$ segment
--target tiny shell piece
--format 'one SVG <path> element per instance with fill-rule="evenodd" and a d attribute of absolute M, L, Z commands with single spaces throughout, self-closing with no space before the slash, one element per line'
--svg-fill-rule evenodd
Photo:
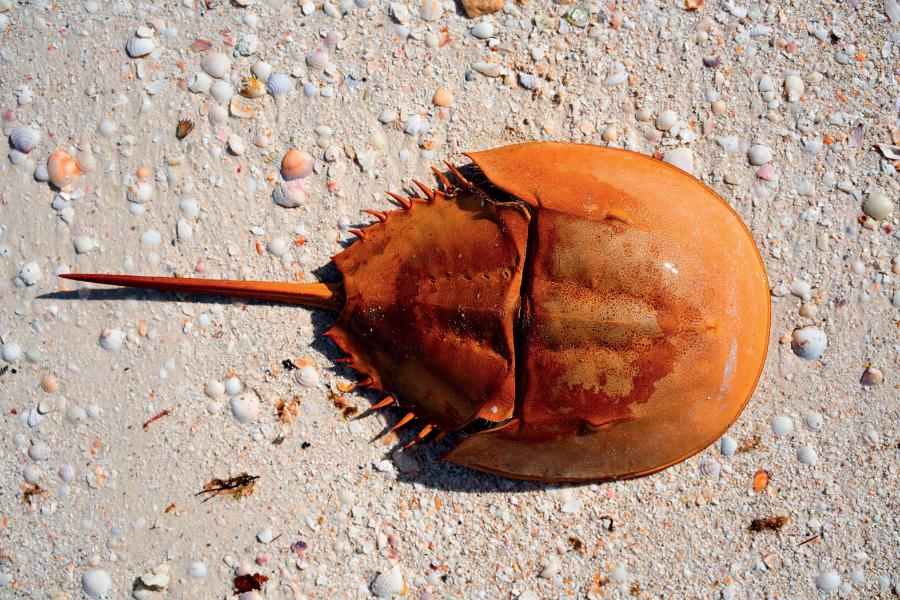
<path fill-rule="evenodd" d="M 25 126 L 13 128 L 9 135 L 10 145 L 17 150 L 23 153 L 30 153 L 36 147 L 40 140 L 40 133 L 35 129 Z"/>
<path fill-rule="evenodd" d="M 278 184 L 273 191 L 272 197 L 274 202 L 280 206 L 287 208 L 295 208 L 301 205 L 307 199 L 307 192 L 301 180 L 296 180 Z"/>
<path fill-rule="evenodd" d="M 155 44 L 152 39 L 136 36 L 130 38 L 126 44 L 126 51 L 130 58 L 139 58 L 150 54 L 155 48 Z"/>
<path fill-rule="evenodd" d="M 220 79 L 225 77 L 230 70 L 231 66 L 231 62 L 227 55 L 219 52 L 207 54 L 201 61 L 200 66 L 209 76 Z"/>
<path fill-rule="evenodd" d="M 241 137 L 236 134 L 232 134 L 229 138 L 227 143 L 229 149 L 234 155 L 239 156 L 243 155 L 246 149 L 245 143 Z"/>
<path fill-rule="evenodd" d="M 72 184 L 80 170 L 80 168 L 75 158 L 63 150 L 59 149 L 50 154 L 47 164 L 47 169 L 50 183 L 59 188 L 64 188 Z"/>
<path fill-rule="evenodd" d="M 255 115 L 255 111 L 249 102 L 238 96 L 234 96 L 231 100 L 230 105 L 230 111 L 233 116 L 246 119 L 253 118 Z M 211 119 L 212 117 L 212 111 L 211 113 Z"/>
<path fill-rule="evenodd" d="M 477 72 L 488 77 L 498 77 L 501 72 L 501 66 L 498 64 L 481 61 L 473 64 L 472 69 Z"/>
<path fill-rule="evenodd" d="M 431 22 L 440 18 L 443 12 L 443 6 L 440 0 L 422 0 L 420 12 L 420 15 L 423 20 Z"/>
<path fill-rule="evenodd" d="M 141 204 L 145 203 L 151 199 L 153 195 L 153 187 L 148 181 L 139 181 L 127 189 L 126 194 L 127 201 L 137 204 Z"/>
<path fill-rule="evenodd" d="M 176 138 L 179 140 L 183 140 L 188 135 L 192 132 L 195 127 L 195 123 L 192 121 L 187 119 L 183 119 L 178 122 L 176 129 Z"/>
<path fill-rule="evenodd" d="M 286 181 L 290 181 L 307 177 L 312 173 L 315 161 L 312 155 L 307 152 L 292 148 L 285 153 L 281 163 L 281 172 L 282 176 Z"/>

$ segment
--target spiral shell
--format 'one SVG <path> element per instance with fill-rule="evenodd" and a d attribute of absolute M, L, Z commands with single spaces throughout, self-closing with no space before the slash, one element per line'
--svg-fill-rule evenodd
<path fill-rule="evenodd" d="M 80 170 L 77 160 L 64 150 L 58 148 L 48 157 L 47 168 L 48 174 L 51 184 L 59 188 L 64 188 L 72 184 Z"/>
<path fill-rule="evenodd" d="M 209 76 L 220 79 L 225 77 L 231 68 L 231 62 L 227 55 L 223 53 L 209 53 L 201 61 L 200 66 Z"/>
<path fill-rule="evenodd" d="M 155 44 L 152 39 L 138 36 L 133 36 L 126 42 L 126 51 L 129 57 L 134 58 L 142 57 L 150 54 L 155 48 Z"/>
<path fill-rule="evenodd" d="M 307 192 L 301 180 L 294 180 L 296 181 L 284 182 L 276 186 L 272 195 L 273 201 L 280 206 L 287 208 L 295 208 L 301 205 L 307 199 Z"/>
<path fill-rule="evenodd" d="M 266 86 L 267 91 L 274 96 L 276 96 L 288 93 L 293 88 L 293 83 L 290 77 L 286 74 L 279 72 L 270 74 Z"/>
<path fill-rule="evenodd" d="M 307 152 L 292 148 L 287 151 L 282 160 L 281 165 L 281 172 L 282 176 L 286 181 L 290 181 L 307 177 L 312 173 L 315 161 L 312 155 Z"/>
<path fill-rule="evenodd" d="M 10 145 L 15 149 L 23 153 L 30 153 L 36 147 L 40 140 L 40 133 L 31 127 L 23 126 L 13 128 L 9 136 Z"/>
<path fill-rule="evenodd" d="M 242 96 L 249 98 L 257 98 L 266 94 L 266 86 L 259 80 L 253 77 L 244 77 L 241 82 L 241 86 L 239 91 Z"/>

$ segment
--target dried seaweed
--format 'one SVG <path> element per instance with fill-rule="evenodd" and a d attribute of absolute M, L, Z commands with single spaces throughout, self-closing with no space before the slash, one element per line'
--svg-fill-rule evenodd
<path fill-rule="evenodd" d="M 268 580 L 267 576 L 258 573 L 235 576 L 233 584 L 234 582 L 235 593 L 243 593 L 261 589 L 262 585 Z"/>
<path fill-rule="evenodd" d="M 260 476 L 250 475 L 245 472 L 234 477 L 227 479 L 214 478 L 204 486 L 202 490 L 194 495 L 210 494 L 202 501 L 204 502 L 221 494 L 227 494 L 237 499 L 253 494 L 255 482 Z"/>
<path fill-rule="evenodd" d="M 771 516 L 768 517 L 753 519 L 749 527 L 750 531 L 756 532 L 767 531 L 777 531 L 781 529 L 790 522 L 790 518 L 786 516 Z"/>

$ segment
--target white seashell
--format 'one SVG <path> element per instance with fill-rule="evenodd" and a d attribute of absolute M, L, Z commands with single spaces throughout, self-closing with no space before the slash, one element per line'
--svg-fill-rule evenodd
<path fill-rule="evenodd" d="M 424 132 L 427 130 L 428 126 L 427 122 L 418 114 L 412 114 L 406 122 L 404 128 L 404 132 L 410 135 L 416 135 Z"/>
<path fill-rule="evenodd" d="M 77 254 L 86 254 L 92 251 L 96 246 L 94 240 L 87 236 L 76 236 L 73 240 L 73 245 Z"/>
<path fill-rule="evenodd" d="M 109 591 L 112 586 L 112 581 L 110 576 L 105 571 L 97 569 L 93 569 L 84 572 L 81 581 L 83 590 L 86 595 L 93 600 L 107 599 Z"/>
<path fill-rule="evenodd" d="M 137 204 L 142 204 L 152 199 L 153 193 L 153 188 L 152 184 L 146 181 L 140 181 L 129 187 L 126 193 L 126 197 L 128 201 Z"/>
<path fill-rule="evenodd" d="M 295 375 L 295 380 L 301 385 L 305 387 L 314 387 L 318 386 L 320 378 L 317 370 L 311 365 L 307 365 L 300 368 Z"/>
<path fill-rule="evenodd" d="M 160 232 L 151 228 L 150 230 L 143 232 L 139 240 L 141 246 L 149 248 L 154 248 L 160 244 L 162 240 Z"/>
<path fill-rule="evenodd" d="M 230 405 L 234 418 L 241 424 L 245 424 L 255 420 L 259 414 L 260 402 L 256 394 L 252 392 L 248 392 L 239 396 L 232 397 L 230 401 Z"/>
<path fill-rule="evenodd" d="M 501 72 L 501 67 L 499 64 L 480 61 L 472 64 L 472 69 L 477 72 L 488 77 L 498 77 Z"/>
<path fill-rule="evenodd" d="M 30 153 L 36 147 L 40 140 L 40 134 L 37 130 L 30 127 L 22 126 L 13 128 L 9 135 L 10 145 L 17 150 L 23 153 Z"/>
<path fill-rule="evenodd" d="M 179 218 L 176 224 L 176 237 L 179 242 L 187 242 L 192 238 L 193 232 L 193 228 L 185 218 Z"/>
<path fill-rule="evenodd" d="M 16 149 L 12 148 L 9 152 L 9 159 L 12 164 L 17 166 L 21 166 L 26 164 L 30 160 L 27 154 Z"/>
<path fill-rule="evenodd" d="M 309 66 L 318 69 L 324 68 L 328 63 L 329 58 L 327 51 L 323 48 L 317 48 L 306 56 L 306 61 Z"/>
<path fill-rule="evenodd" d="M 105 350 L 109 352 L 114 352 L 120 348 L 124 340 L 125 335 L 121 330 L 115 329 L 102 329 L 99 338 L 99 345 Z"/>
<path fill-rule="evenodd" d="M 39 182 L 45 182 L 49 181 L 49 173 L 47 169 L 46 163 L 41 162 L 37 164 L 34 173 L 34 179 Z"/>
<path fill-rule="evenodd" d="M 227 143 L 229 149 L 234 155 L 239 156 L 244 154 L 246 147 L 244 142 L 242 138 L 236 134 L 232 134 L 229 138 Z"/>
<path fill-rule="evenodd" d="M 800 100 L 805 90 L 805 85 L 802 79 L 795 75 L 788 75 L 785 79 L 784 85 L 785 95 L 789 102 L 796 102 Z"/>
<path fill-rule="evenodd" d="M 218 102 L 225 103 L 229 101 L 233 95 L 234 91 L 230 83 L 220 80 L 214 83 L 211 88 L 210 91 L 211 96 Z"/>
<path fill-rule="evenodd" d="M 118 129 L 117 124 L 113 121 L 109 119 L 103 119 L 98 125 L 97 131 L 101 136 L 106 138 L 110 138 L 115 135 Z"/>
<path fill-rule="evenodd" d="M 137 28 L 135 32 L 136 36 L 142 38 L 150 38 L 155 37 L 156 31 L 151 25 L 147 24 L 148 25 L 142 25 Z"/>
<path fill-rule="evenodd" d="M 278 96 L 290 92 L 293 87 L 293 82 L 287 74 L 279 72 L 271 73 L 266 84 L 266 88 L 269 93 L 274 96 Z"/>
<path fill-rule="evenodd" d="M 243 388 L 241 380 L 236 376 L 231 376 L 225 380 L 224 385 L 224 389 L 225 393 L 229 396 L 235 396 L 239 394 Z"/>
<path fill-rule="evenodd" d="M 827 345 L 827 337 L 824 331 L 812 326 L 807 326 L 801 328 L 795 329 L 792 335 L 792 341 L 791 345 L 792 349 L 797 356 L 807 360 L 815 360 L 821 357 L 825 352 Z"/>
<path fill-rule="evenodd" d="M 300 179 L 292 181 L 283 182 L 276 186 L 272 195 L 273 201 L 278 205 L 287 208 L 295 208 L 303 204 L 308 196 L 304 185 Z"/>
<path fill-rule="evenodd" d="M 272 72 L 272 66 L 268 63 L 264 61 L 259 61 L 251 67 L 251 72 L 256 79 L 263 83 L 267 82 Z"/>
<path fill-rule="evenodd" d="M 201 72 L 196 74 L 195 74 L 188 84 L 188 89 L 194 93 L 206 93 L 210 91 L 213 81 L 206 73 Z"/>
<path fill-rule="evenodd" d="M 471 35 L 479 39 L 488 39 L 494 36 L 494 29 L 492 24 L 488 21 L 482 21 L 475 25 L 470 31 Z"/>
<path fill-rule="evenodd" d="M 36 284 L 40 279 L 42 274 L 39 265 L 35 262 L 26 262 L 21 268 L 19 272 L 19 277 L 26 285 L 30 286 Z"/>
<path fill-rule="evenodd" d="M 420 15 L 423 20 L 431 22 L 440 18 L 443 12 L 443 6 L 440 0 L 422 0 L 420 12 Z"/>
<path fill-rule="evenodd" d="M 216 126 L 222 126 L 228 121 L 228 112 L 224 106 L 218 105 L 210 107 L 209 116 L 210 123 Z"/>
<path fill-rule="evenodd" d="M 206 55 L 201 61 L 200 66 L 209 76 L 221 79 L 227 75 L 231 68 L 231 62 L 228 56 L 224 53 L 214 52 Z"/>
<path fill-rule="evenodd" d="M 326 47 L 331 48 L 335 48 L 341 42 L 343 38 L 343 34 L 341 32 L 332 30 L 325 33 L 323 36 L 324 43 Z"/>
<path fill-rule="evenodd" d="M 155 44 L 152 39 L 135 36 L 129 39 L 126 44 L 126 51 L 129 57 L 134 58 L 142 57 L 150 54 L 155 48 Z"/>

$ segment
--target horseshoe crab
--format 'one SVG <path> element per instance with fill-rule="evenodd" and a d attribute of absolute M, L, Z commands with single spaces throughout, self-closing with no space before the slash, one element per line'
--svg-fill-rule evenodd
<path fill-rule="evenodd" d="M 518 479 L 579 482 L 629 478 L 653 473 L 690 457 L 716 440 L 735 421 L 751 396 L 763 366 L 769 339 L 770 305 L 764 264 L 747 227 L 723 199 L 695 178 L 663 162 L 636 153 L 588 145 L 543 142 L 520 144 L 467 154 L 473 164 L 466 176 L 447 163 L 454 180 L 434 168 L 441 190 L 416 182 L 425 197 L 408 199 L 391 193 L 402 209 L 385 213 L 367 210 L 379 220 L 355 233 L 360 239 L 332 259 L 344 278 L 334 283 L 286 283 L 78 274 L 62 275 L 75 280 L 162 290 L 263 299 L 329 309 L 339 314 L 327 334 L 349 356 L 344 360 L 364 376 L 361 384 L 390 394 L 372 409 L 397 404 L 410 410 L 394 428 L 419 418 L 425 424 L 411 443 L 483 424 L 476 433 L 463 436 L 445 459 L 475 469 Z"/>

